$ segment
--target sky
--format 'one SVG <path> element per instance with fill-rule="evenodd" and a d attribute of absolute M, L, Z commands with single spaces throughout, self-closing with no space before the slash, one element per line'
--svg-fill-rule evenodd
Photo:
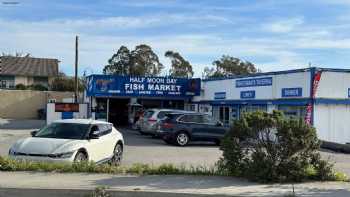
<path fill-rule="evenodd" d="M 118 49 L 121 45 L 125 45 L 131 50 L 139 44 L 149 44 L 158 55 L 165 68 L 162 74 L 167 74 L 170 67 L 170 60 L 163 55 L 168 49 L 178 52 L 193 65 L 195 76 L 201 77 L 204 67 L 211 67 L 213 61 L 218 59 L 223 55 L 228 55 L 252 62 L 264 72 L 283 70 L 313 66 L 337 68 L 350 68 L 350 0 L 208 0 L 81 0 L 59 0 L 55 1 L 39 0 L 0 0 L 0 53 L 29 53 L 34 57 L 60 59 L 60 70 L 71 76 L 74 72 L 74 45 L 75 36 L 79 35 L 79 73 L 95 74 L 101 73 L 108 60 Z"/>

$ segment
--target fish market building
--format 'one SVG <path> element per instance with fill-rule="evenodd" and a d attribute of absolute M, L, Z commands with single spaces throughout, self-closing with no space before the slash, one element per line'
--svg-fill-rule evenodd
<path fill-rule="evenodd" d="M 210 79 L 192 79 L 161 77 L 143 77 L 100 75 L 93 75 L 88 77 L 88 85 L 86 93 L 86 99 L 91 108 L 91 115 L 97 119 L 105 119 L 120 125 L 127 124 L 134 111 L 133 109 L 139 105 L 145 108 L 172 108 L 196 111 L 210 114 L 227 125 L 232 121 L 239 118 L 243 113 L 259 110 L 270 112 L 274 110 L 282 110 L 287 117 L 302 118 L 317 129 L 318 137 L 322 140 L 340 143 L 350 143 L 350 69 L 336 69 L 311 67 L 310 68 L 252 74 L 251 75 Z"/>
<path fill-rule="evenodd" d="M 133 122 L 133 119 L 137 110 L 141 108 L 158 108 L 181 109 L 185 109 L 194 96 L 200 96 L 201 79 L 197 78 L 191 78 L 155 77 L 126 76 L 110 75 L 92 75 L 87 78 L 87 87 L 85 101 L 90 104 L 90 113 L 93 118 L 98 119 L 106 120 L 120 126 L 127 125 Z"/>

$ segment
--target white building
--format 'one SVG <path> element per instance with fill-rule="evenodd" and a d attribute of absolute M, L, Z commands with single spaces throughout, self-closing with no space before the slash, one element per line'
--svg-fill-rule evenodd
<path fill-rule="evenodd" d="M 317 129 L 318 137 L 322 140 L 340 143 L 350 143 L 350 133 L 349 129 L 350 123 L 350 70 L 344 69 L 312 68 L 275 72 L 261 73 L 238 77 L 203 80 L 201 86 L 201 95 L 193 97 L 192 102 L 188 107 L 202 112 L 213 114 L 213 116 L 227 124 L 233 120 L 238 118 L 244 112 L 248 112 L 258 110 L 262 110 L 270 112 L 275 109 L 283 111 L 285 115 L 302 118 L 309 122 Z"/>

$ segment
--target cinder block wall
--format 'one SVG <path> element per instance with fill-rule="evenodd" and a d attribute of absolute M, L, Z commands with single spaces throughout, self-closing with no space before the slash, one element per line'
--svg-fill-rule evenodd
<path fill-rule="evenodd" d="M 57 102 L 62 102 L 63 98 L 72 98 L 73 92 L 66 92 L 44 91 L 18 90 L 0 90 L 0 118 L 13 119 L 37 119 L 37 113 L 38 109 L 46 108 L 46 104 L 49 99 L 56 99 Z"/>

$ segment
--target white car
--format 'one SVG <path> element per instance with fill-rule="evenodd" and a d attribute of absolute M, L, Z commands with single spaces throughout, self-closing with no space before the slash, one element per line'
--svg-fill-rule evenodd
<path fill-rule="evenodd" d="M 85 119 L 68 119 L 64 120 L 59 120 L 52 123 L 37 131 L 32 132 L 32 137 L 19 140 L 9 149 L 9 158 L 22 159 L 34 161 L 63 162 L 72 162 L 91 161 L 99 163 L 109 162 L 114 165 L 119 165 L 121 162 L 123 154 L 124 142 L 122 134 L 114 128 L 112 124 L 107 122 Z"/>

